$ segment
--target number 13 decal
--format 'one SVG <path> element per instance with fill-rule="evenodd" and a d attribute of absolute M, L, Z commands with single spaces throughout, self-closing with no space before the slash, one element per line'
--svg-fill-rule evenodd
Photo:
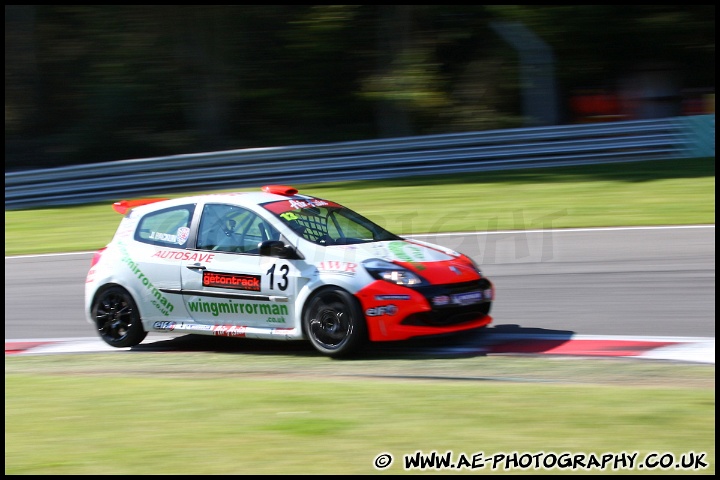
<path fill-rule="evenodd" d="M 289 282 L 288 277 L 289 269 L 289 265 L 283 264 L 278 268 L 279 278 L 277 284 L 275 282 L 275 278 L 276 264 L 273 264 L 270 268 L 266 273 L 269 277 L 269 285 L 271 290 L 277 288 L 283 291 L 287 289 Z"/>

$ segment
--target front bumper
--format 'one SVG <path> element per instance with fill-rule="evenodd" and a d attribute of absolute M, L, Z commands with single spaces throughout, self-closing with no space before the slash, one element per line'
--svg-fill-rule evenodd
<path fill-rule="evenodd" d="M 489 280 L 482 278 L 480 280 L 455 284 L 438 285 L 416 288 L 405 287 L 378 280 L 356 293 L 361 304 L 368 328 L 369 340 L 374 341 L 391 341 L 404 340 L 416 337 L 449 334 L 484 327 L 492 322 L 492 318 L 489 314 L 494 296 L 494 287 Z"/>

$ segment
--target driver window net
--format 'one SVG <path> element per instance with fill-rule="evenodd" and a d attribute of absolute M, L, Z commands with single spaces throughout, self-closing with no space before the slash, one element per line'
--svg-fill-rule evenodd
<path fill-rule="evenodd" d="M 298 226 L 303 227 L 302 236 L 308 240 L 315 242 L 328 235 L 327 217 L 319 214 L 313 214 L 309 212 L 303 212 L 295 220 Z"/>

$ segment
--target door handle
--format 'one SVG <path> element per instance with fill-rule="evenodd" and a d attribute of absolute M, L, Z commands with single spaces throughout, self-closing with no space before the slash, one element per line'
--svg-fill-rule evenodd
<path fill-rule="evenodd" d="M 190 265 L 188 265 L 185 267 L 192 270 L 206 270 L 206 268 L 205 266 L 198 263 Z"/>

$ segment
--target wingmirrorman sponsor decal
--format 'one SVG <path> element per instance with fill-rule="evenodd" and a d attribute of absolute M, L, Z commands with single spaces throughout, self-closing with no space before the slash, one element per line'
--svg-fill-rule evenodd
<path fill-rule="evenodd" d="M 214 316 L 225 315 L 270 315 L 274 316 L 283 315 L 288 315 L 289 310 L 287 305 L 282 305 L 263 303 L 249 303 L 233 302 L 231 299 L 227 302 L 216 302 L 200 299 L 196 301 L 188 302 L 188 307 L 191 313 L 209 313 Z"/>
<path fill-rule="evenodd" d="M 164 316 L 168 316 L 174 309 L 173 305 L 152 283 L 148 277 L 146 277 L 137 264 L 132 259 L 123 245 L 119 245 L 122 253 L 121 263 L 126 265 L 147 290 L 153 298 L 151 302 Z"/>
<path fill-rule="evenodd" d="M 233 289 L 253 291 L 257 292 L 261 291 L 261 277 L 258 275 L 220 273 L 204 271 L 202 285 L 208 287 L 229 288 Z"/>

